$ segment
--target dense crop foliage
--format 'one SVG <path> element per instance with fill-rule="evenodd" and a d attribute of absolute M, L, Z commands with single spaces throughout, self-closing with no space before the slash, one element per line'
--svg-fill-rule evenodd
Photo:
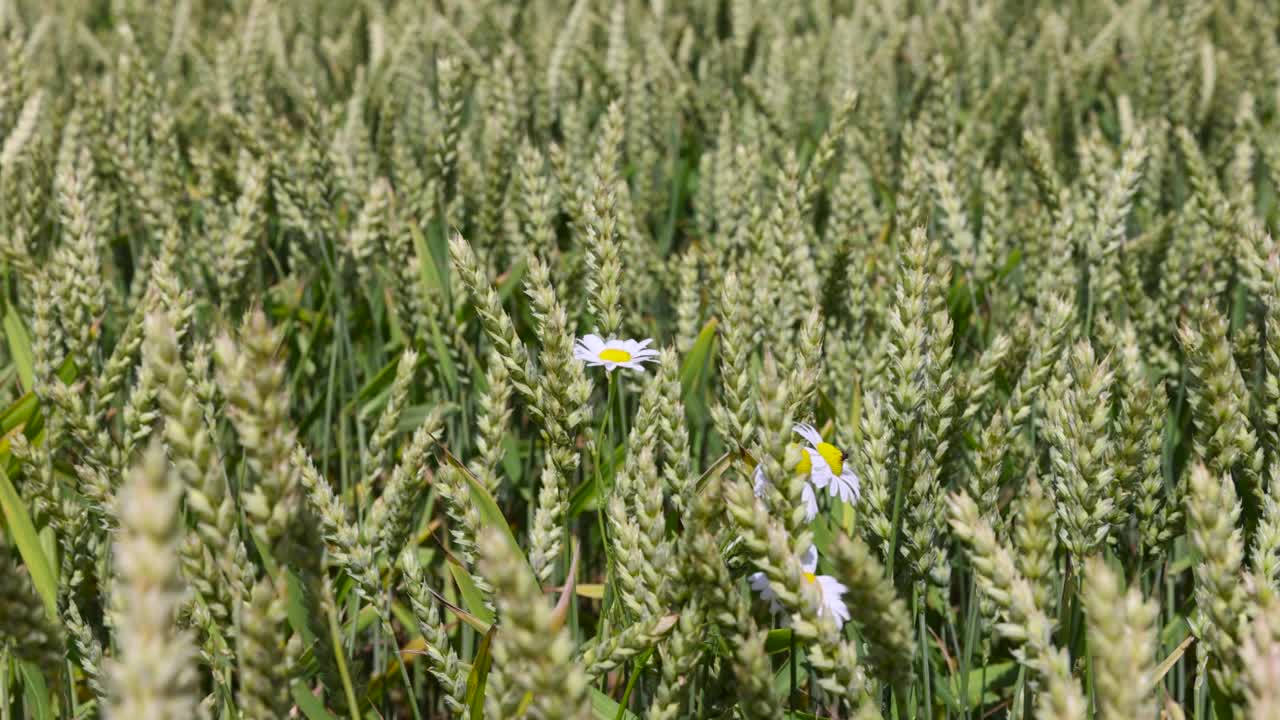
<path fill-rule="evenodd" d="M 881 0 L 359 0 L 15 0 L 0 4 L 0 431 L 0 719 L 19 718 L 897 718 L 1280 718 L 1280 249 L 1268 235 L 1280 218 L 1280 9 L 1266 0 Z"/>

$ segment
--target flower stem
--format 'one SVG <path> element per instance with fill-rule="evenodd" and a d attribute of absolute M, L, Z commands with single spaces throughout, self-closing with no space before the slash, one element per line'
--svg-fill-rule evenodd
<path fill-rule="evenodd" d="M 797 693 L 797 657 L 796 652 L 797 648 L 796 635 L 793 630 L 789 635 L 789 650 L 790 658 L 789 663 L 790 685 L 788 701 L 791 719 L 796 717 Z"/>
<path fill-rule="evenodd" d="M 623 720 L 627 712 L 627 708 L 630 703 L 631 696 L 637 681 L 653 653 L 653 649 L 651 646 L 636 662 L 632 673 L 629 678 L 622 697 L 619 703 L 618 711 L 615 720 Z"/>
<path fill-rule="evenodd" d="M 336 610 L 331 602 L 327 611 L 330 637 L 338 670 L 353 720 L 359 720 L 358 710 L 359 706 L 356 698 L 352 681 L 349 674 L 344 653 Z"/>
<path fill-rule="evenodd" d="M 601 483 L 603 476 L 601 465 L 601 457 L 604 440 L 607 433 L 610 440 L 610 453 L 612 449 L 613 441 L 611 429 L 613 425 L 612 419 L 614 402 L 617 381 L 613 373 L 608 373 L 608 389 L 605 407 L 605 414 L 603 422 L 597 429 L 594 452 L 595 456 L 594 460 L 597 483 Z M 597 487 L 603 501 L 603 489 L 602 485 Z"/>
<path fill-rule="evenodd" d="M 601 457 L 606 427 L 611 426 L 612 410 L 616 385 L 616 379 L 611 371 L 608 375 L 608 392 L 605 407 L 605 416 L 601 424 L 597 429 L 594 450 L 594 469 L 596 489 L 596 513 L 598 529 L 606 560 L 606 570 L 605 583 L 607 588 L 612 567 L 612 558 L 604 521 L 606 490 L 602 468 Z M 606 601 L 602 606 L 601 623 L 606 622 L 608 607 L 608 596 L 606 593 Z M 610 447 L 610 457 L 612 454 L 612 447 Z"/>
<path fill-rule="evenodd" d="M 900 528 L 902 506 L 904 498 L 902 475 L 900 474 L 895 488 L 893 510 L 891 526 L 891 536 L 888 540 L 888 555 L 886 559 L 886 570 L 888 578 L 892 581 L 894 577 L 895 560 L 897 555 L 897 540 Z"/>

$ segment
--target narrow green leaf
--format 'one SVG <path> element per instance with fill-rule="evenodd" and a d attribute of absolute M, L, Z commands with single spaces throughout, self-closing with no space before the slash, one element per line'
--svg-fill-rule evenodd
<path fill-rule="evenodd" d="M 436 362 L 448 387 L 451 392 L 456 392 L 458 388 L 458 373 L 448 347 L 444 341 L 442 333 L 433 316 L 428 316 L 429 333 L 433 351 L 432 357 Z"/>
<path fill-rule="evenodd" d="M 1166 646 L 1181 642 L 1186 636 L 1190 634 L 1190 628 L 1185 615 L 1181 614 L 1175 616 L 1162 628 L 1159 636 L 1159 640 L 1162 646 Z M 1191 609 L 1187 609 L 1187 614 L 1191 614 Z"/>
<path fill-rule="evenodd" d="M 325 708 L 322 702 L 302 683 L 295 683 L 292 687 L 291 693 L 298 707 L 308 720 L 337 720 Z"/>
<path fill-rule="evenodd" d="M 448 293 L 433 255 L 427 245 L 427 241 L 419 229 L 412 223 L 408 223 L 420 269 L 420 281 L 426 294 L 436 294 L 440 297 L 446 297 Z M 458 388 L 458 375 L 440 329 L 433 315 L 428 314 L 427 319 L 430 339 L 433 351 L 432 355 L 439 368 L 450 391 L 455 393 Z"/>
<path fill-rule="evenodd" d="M 24 700 L 27 707 L 28 717 L 38 720 L 55 720 L 55 715 L 49 701 L 49 692 L 47 684 L 42 672 L 34 665 L 25 661 L 18 661 L 19 671 L 23 677 Z"/>
<path fill-rule="evenodd" d="M 790 650 L 791 634 L 790 628 L 777 628 L 769 631 L 766 636 L 765 649 L 767 654 L 775 654 Z"/>
<path fill-rule="evenodd" d="M 304 587 L 300 580 L 291 569 L 285 567 L 286 593 L 286 601 L 285 606 L 287 619 L 292 629 L 301 635 L 305 643 L 309 645 L 315 641 L 315 632 L 309 627 L 308 618 L 308 613 L 304 604 Z"/>
<path fill-rule="evenodd" d="M 366 384 L 357 395 L 347 406 L 345 410 L 348 414 L 354 411 L 361 404 L 360 412 L 362 416 L 372 411 L 373 407 L 370 401 L 374 400 L 391 385 L 396 375 L 400 359 L 398 355 L 386 365 L 372 378 Z"/>
<path fill-rule="evenodd" d="M 495 626 L 484 622 L 477 617 L 451 602 L 442 595 L 432 590 L 428 590 L 439 604 L 481 634 L 486 633 Z"/>
<path fill-rule="evenodd" d="M 502 458 L 502 466 L 509 482 L 515 487 L 524 487 L 523 476 L 524 469 L 521 459 L 521 449 L 517 439 L 510 433 L 503 433 L 501 444 L 504 451 Z"/>
<path fill-rule="evenodd" d="M 29 422 L 39 408 L 39 402 L 33 392 L 28 391 L 8 407 L 0 416 L 0 430 L 7 434 L 16 428 Z"/>
<path fill-rule="evenodd" d="M 476 506 L 484 525 L 497 529 L 518 556 L 526 559 L 521 565 L 532 577 L 532 569 L 529 565 L 521 547 L 496 502 L 477 478 L 441 443 L 437 446 L 447 462 L 461 473 L 468 484 L 472 499 Z"/>
<path fill-rule="evenodd" d="M 17 368 L 21 384 L 24 390 L 30 390 L 34 382 L 34 360 L 30 338 L 21 319 L 17 314 L 14 307 L 10 305 L 7 309 L 3 323 L 10 353 Z"/>
<path fill-rule="evenodd" d="M 1191 569 L 1195 560 L 1193 554 L 1187 553 L 1170 562 L 1166 571 L 1167 576 L 1176 576 Z"/>
<path fill-rule="evenodd" d="M 484 720 L 484 701 L 485 687 L 489 670 L 491 666 L 491 649 L 493 638 L 496 632 L 496 626 L 491 628 L 483 637 L 477 649 L 470 673 L 467 680 L 466 703 L 470 710 L 470 720 Z"/>
<path fill-rule="evenodd" d="M 440 291 L 444 293 L 445 287 L 433 255 L 428 248 L 426 239 L 419 228 L 412 223 L 408 223 L 408 228 L 412 237 L 413 243 L 420 267 L 420 280 L 428 292 Z"/>
<path fill-rule="evenodd" d="M 706 484 L 711 478 L 716 477 L 723 473 L 732 463 L 736 456 L 731 452 L 726 452 L 709 466 L 697 480 L 696 485 L 699 492 L 704 488 Z M 744 454 L 743 460 L 746 464 L 748 468 L 748 473 L 755 467 L 756 463 L 754 459 L 748 454 Z"/>
<path fill-rule="evenodd" d="M 620 704 L 599 690 L 593 687 L 591 691 L 592 716 L 598 720 L 614 720 L 619 717 L 629 720 L 638 720 L 637 716 L 629 710 L 622 710 L 622 714 L 618 715 L 621 708 Z"/>
<path fill-rule="evenodd" d="M 603 600 L 606 585 L 601 583 L 594 583 L 590 584 L 576 584 L 576 594 L 580 597 L 597 600 Z"/>
<path fill-rule="evenodd" d="M 391 611 L 393 616 L 400 622 L 407 634 L 411 637 L 418 637 L 422 635 L 416 618 L 410 609 L 400 602 L 393 600 L 391 604 Z"/>
<path fill-rule="evenodd" d="M 38 441 L 39 433 L 43 426 L 41 418 L 39 402 L 32 391 L 28 391 L 0 414 L 0 430 L 6 435 L 18 428 L 25 426 L 24 431 L 28 438 Z M 69 357 L 60 367 L 57 374 L 60 380 L 69 385 L 78 377 L 78 369 Z M 7 439 L 0 442 L 0 452 L 7 452 Z"/>
<path fill-rule="evenodd" d="M 595 477 L 584 480 L 572 491 L 567 516 L 572 519 L 583 512 L 593 510 L 597 507 L 599 495 L 599 488 Z"/>
<path fill-rule="evenodd" d="M 71 357 L 67 357 L 59 368 L 56 374 L 63 383 L 70 385 L 73 381 L 79 377 L 79 369 L 76 365 Z"/>
<path fill-rule="evenodd" d="M 458 587 L 459 592 L 468 611 L 488 626 L 494 623 L 494 614 L 486 605 L 482 595 L 468 571 L 450 559 L 446 564 Z"/>
<path fill-rule="evenodd" d="M 805 654 L 801 648 L 797 647 L 796 657 L 787 659 L 774 674 L 774 690 L 781 697 L 788 697 L 791 686 L 791 665 L 793 661 L 798 661 L 796 665 L 796 687 L 802 687 L 807 684 L 808 676 L 805 660 Z"/>
<path fill-rule="evenodd" d="M 505 303 L 520 285 L 522 279 L 527 267 L 526 261 L 522 259 L 507 271 L 502 277 L 497 289 L 500 300 Z"/>
<path fill-rule="evenodd" d="M 813 542 L 818 551 L 820 557 L 825 557 L 828 549 L 834 540 L 834 534 L 828 520 L 827 516 L 824 514 L 818 517 L 811 525 L 814 537 Z M 837 509 L 844 504 L 835 499 L 834 506 Z"/>
<path fill-rule="evenodd" d="M 382 610 L 379 606 L 370 604 L 360 605 L 360 609 L 355 619 L 355 629 L 357 633 L 363 632 L 369 628 L 381 622 L 382 618 Z"/>
<path fill-rule="evenodd" d="M 710 364 L 718 322 L 718 318 L 711 318 L 704 326 L 694 344 L 686 355 L 681 366 L 680 375 L 682 398 L 687 398 Z"/>
<path fill-rule="evenodd" d="M 994 692 L 998 688 L 1012 684 L 1016 679 L 1019 666 L 1015 662 L 1007 661 L 971 669 L 967 674 L 964 685 L 966 695 L 965 700 L 969 709 L 975 709 L 985 702 L 994 701 L 998 698 L 998 693 Z M 945 687 L 946 683 L 934 683 L 938 687 Z"/>
<path fill-rule="evenodd" d="M 39 537 L 30 518 L 29 510 L 17 492 L 4 469 L 0 466 L 0 508 L 3 512 L 6 527 L 28 569 L 32 581 L 44 602 L 47 616 L 56 621 L 57 576 L 52 572 L 50 563 L 41 546 Z"/>
<path fill-rule="evenodd" d="M 1193 635 L 1188 635 L 1182 641 L 1156 669 L 1154 675 L 1154 683 L 1159 683 L 1169 671 L 1183 655 L 1187 649 L 1197 638 Z"/>
<path fill-rule="evenodd" d="M 411 405 L 404 408 L 396 428 L 398 432 L 414 432 L 423 425 L 429 415 L 434 412 L 439 414 L 441 418 L 445 419 L 459 412 L 461 407 L 456 403 L 450 402 L 438 402 L 440 403 Z"/>

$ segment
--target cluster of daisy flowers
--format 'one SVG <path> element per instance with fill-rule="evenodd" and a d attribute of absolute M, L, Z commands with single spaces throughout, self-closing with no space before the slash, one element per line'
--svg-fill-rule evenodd
<path fill-rule="evenodd" d="M 792 428 L 804 441 L 801 460 L 793 471 L 805 478 L 802 500 L 805 510 L 805 522 L 812 521 L 819 513 L 818 492 L 824 490 L 833 498 L 853 505 L 860 499 L 860 480 L 846 461 L 846 454 L 834 445 L 825 441 L 814 426 L 801 423 Z M 587 334 L 575 342 L 574 357 L 590 367 L 604 367 L 608 374 L 619 367 L 644 373 L 643 363 L 657 361 L 659 352 L 648 347 L 652 340 L 606 339 L 594 334 Z M 804 580 L 818 587 L 820 600 L 819 617 L 829 616 L 840 626 L 851 617 L 842 598 L 848 588 L 830 575 L 817 575 L 818 553 L 816 546 L 811 546 L 801 557 Z M 748 577 L 750 585 L 765 600 L 770 602 L 770 610 L 775 614 L 784 611 L 763 572 L 756 572 Z M 760 465 L 754 471 L 754 489 L 756 497 L 764 497 L 769 483 Z"/>
<path fill-rule="evenodd" d="M 860 480 L 850 465 L 845 462 L 846 454 L 833 444 L 826 442 L 812 425 L 800 423 L 794 426 L 792 430 L 805 441 L 801 459 L 793 471 L 806 479 L 802 495 L 806 522 L 812 521 L 819 513 L 818 492 L 825 490 L 833 498 L 854 505 L 860 499 Z M 816 575 L 818 553 L 815 546 L 811 546 L 801 557 L 804 580 L 818 587 L 820 600 L 818 617 L 829 616 L 840 626 L 849 619 L 849 612 L 842 598 L 848 588 L 830 575 Z M 760 571 L 748 577 L 752 589 L 760 593 L 762 599 L 770 601 L 770 609 L 775 614 L 782 611 L 765 575 Z M 754 473 L 754 488 L 756 497 L 764 497 L 769 484 L 762 467 L 758 464 Z"/>

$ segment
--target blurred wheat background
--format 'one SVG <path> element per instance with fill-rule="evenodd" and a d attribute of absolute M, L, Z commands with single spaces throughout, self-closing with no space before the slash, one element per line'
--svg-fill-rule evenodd
<path fill-rule="evenodd" d="M 423 0 L 8 0 L 0 4 L 0 719 L 646 718 L 1280 718 L 1280 249 L 1269 236 L 1280 217 L 1280 8 L 1267 0 Z"/>

